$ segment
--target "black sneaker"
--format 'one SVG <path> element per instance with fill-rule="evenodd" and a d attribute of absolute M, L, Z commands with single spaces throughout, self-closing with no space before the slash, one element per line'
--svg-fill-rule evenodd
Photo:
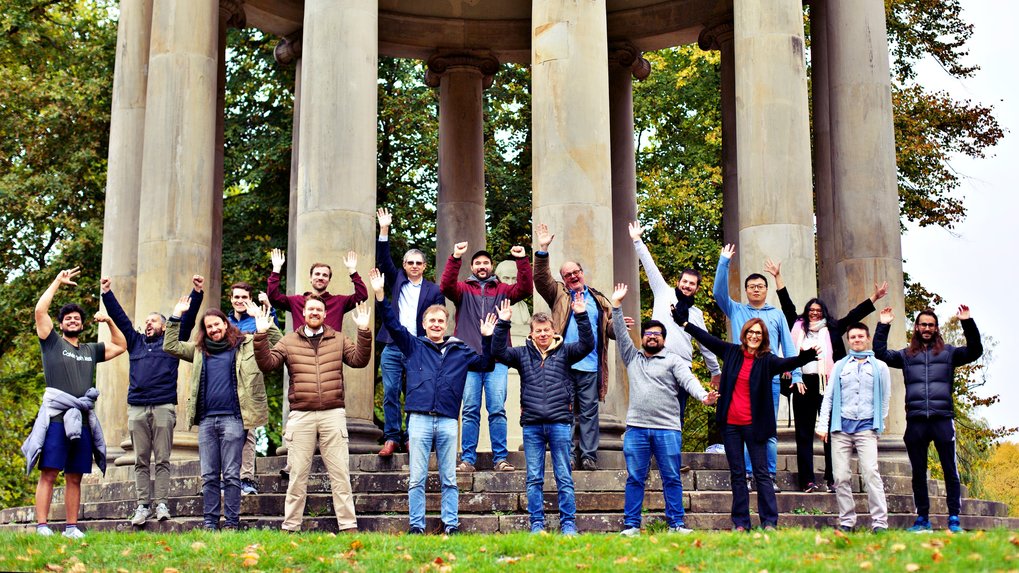
<path fill-rule="evenodd" d="M 777 483 L 777 477 L 775 474 L 771 474 L 771 478 L 773 485 L 773 489 L 776 494 L 781 492 L 782 491 Z"/>
<path fill-rule="evenodd" d="M 831 482 L 826 482 L 826 489 L 827 493 L 835 493 L 836 491 L 833 483 Z"/>
<path fill-rule="evenodd" d="M 411 527 L 407 532 L 408 535 L 422 535 L 424 534 L 424 530 L 422 528 L 418 527 Z"/>
<path fill-rule="evenodd" d="M 444 525 L 443 531 L 444 535 L 454 535 L 459 534 L 459 529 L 457 526 L 449 525 Z"/>
<path fill-rule="evenodd" d="M 599 469 L 595 460 L 590 458 L 582 458 L 580 465 L 580 469 L 584 471 L 594 471 Z"/>

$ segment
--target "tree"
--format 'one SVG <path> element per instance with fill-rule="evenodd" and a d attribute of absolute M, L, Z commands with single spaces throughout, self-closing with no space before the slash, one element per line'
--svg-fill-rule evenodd
<path fill-rule="evenodd" d="M 993 446 L 985 462 L 981 464 L 980 471 L 979 490 L 973 493 L 988 499 L 1005 503 L 1009 506 L 1009 515 L 1013 517 L 1019 517 L 1019 445 L 1012 442 L 1002 441 Z"/>

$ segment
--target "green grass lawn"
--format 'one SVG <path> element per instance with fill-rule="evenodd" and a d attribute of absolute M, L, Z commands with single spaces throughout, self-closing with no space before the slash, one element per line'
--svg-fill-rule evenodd
<path fill-rule="evenodd" d="M 749 572 L 870 571 L 885 573 L 904 571 L 1019 571 L 1019 535 L 1012 531 L 999 530 L 952 535 L 944 531 L 922 536 L 897 530 L 877 537 L 868 533 L 843 534 L 832 531 L 787 529 L 768 533 L 696 532 L 687 536 L 659 532 L 629 539 L 607 534 L 589 534 L 567 539 L 557 534 L 533 536 L 525 533 L 502 535 L 415 536 L 379 534 L 338 535 L 315 533 L 291 535 L 275 531 L 256 530 L 234 533 L 191 532 L 186 534 L 92 533 L 82 543 L 57 536 L 45 538 L 30 534 L 0 533 L 0 570 L 85 572 L 98 571 L 155 571 L 159 572 L 236 571 L 310 572 L 315 571 L 544 571 L 607 571 L 631 573 L 637 571 L 745 571 Z"/>

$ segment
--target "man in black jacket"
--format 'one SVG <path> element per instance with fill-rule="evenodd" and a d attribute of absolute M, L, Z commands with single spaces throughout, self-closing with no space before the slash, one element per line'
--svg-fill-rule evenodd
<path fill-rule="evenodd" d="M 956 463 L 953 396 L 954 368 L 976 361 L 983 353 L 979 333 L 967 305 L 959 305 L 958 316 L 967 346 L 957 347 L 945 344 L 939 330 L 938 318 L 932 309 L 926 309 L 917 314 L 910 346 L 894 352 L 887 349 L 887 338 L 894 315 L 891 308 L 885 308 L 880 313 L 873 344 L 875 356 L 892 367 L 902 368 L 905 387 L 906 427 L 903 437 L 912 469 L 912 483 L 914 499 L 918 516 L 910 531 L 926 532 L 933 528 L 929 519 L 930 502 L 927 487 L 927 454 L 929 446 L 933 440 L 943 469 L 949 517 L 947 527 L 953 532 L 963 532 L 959 518 L 961 503 L 961 485 Z"/>
<path fill-rule="evenodd" d="M 573 396 L 574 391 L 569 374 L 570 365 L 581 360 L 593 350 L 595 345 L 583 293 L 578 291 L 573 297 L 572 310 L 578 325 L 579 341 L 565 344 L 562 337 L 555 333 L 551 316 L 546 313 L 536 313 L 530 320 L 530 334 L 524 346 L 508 347 L 508 339 L 512 309 L 509 299 L 504 299 L 498 310 L 499 317 L 492 343 L 493 356 L 504 364 L 519 369 L 521 384 L 521 422 L 527 470 L 527 495 L 531 533 L 542 533 L 545 529 L 543 488 L 546 450 L 551 452 L 553 470 L 557 485 L 557 494 L 560 513 L 560 530 L 565 535 L 576 535 L 574 486 L 570 469 L 570 452 L 572 448 Z"/>

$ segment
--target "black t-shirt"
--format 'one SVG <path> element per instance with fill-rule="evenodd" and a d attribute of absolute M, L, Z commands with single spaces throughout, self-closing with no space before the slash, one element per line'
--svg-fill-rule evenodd
<path fill-rule="evenodd" d="M 105 360 L 105 343 L 83 343 L 76 347 L 64 339 L 59 333 L 57 328 L 53 328 L 49 336 L 40 340 L 44 373 L 46 386 L 58 389 L 79 398 L 84 396 L 87 391 L 95 385 L 96 364 Z"/>

